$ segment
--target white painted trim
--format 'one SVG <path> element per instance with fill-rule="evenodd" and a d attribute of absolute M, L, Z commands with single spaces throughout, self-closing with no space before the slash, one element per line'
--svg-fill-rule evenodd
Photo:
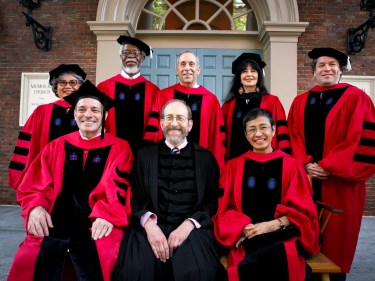
<path fill-rule="evenodd" d="M 374 103 L 375 101 L 375 76 L 365 76 L 347 75 L 343 75 L 341 78 L 340 82 L 343 82 L 348 83 L 357 87 L 361 89 L 368 94 L 371 98 Z"/>

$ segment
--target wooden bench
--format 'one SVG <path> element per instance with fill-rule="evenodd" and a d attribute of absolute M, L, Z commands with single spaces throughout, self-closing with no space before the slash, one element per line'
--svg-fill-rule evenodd
<path fill-rule="evenodd" d="M 321 281 L 330 281 L 329 273 L 340 273 L 342 269 L 320 251 L 318 254 L 313 256 L 309 256 L 306 260 L 307 264 L 312 268 L 312 272 L 321 275 Z M 317 204 L 320 210 L 319 211 L 318 217 L 320 224 L 320 234 L 322 234 L 325 229 L 330 218 L 332 214 L 342 214 L 343 210 L 335 208 L 323 202 L 317 201 Z M 323 213 L 326 213 L 326 215 L 323 219 Z"/>

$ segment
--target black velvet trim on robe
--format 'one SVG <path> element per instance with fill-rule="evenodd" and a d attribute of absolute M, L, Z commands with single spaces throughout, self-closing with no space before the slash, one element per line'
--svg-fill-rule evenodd
<path fill-rule="evenodd" d="M 193 94 L 188 94 L 181 92 L 177 90 L 174 90 L 174 99 L 178 99 L 183 100 L 190 106 L 192 113 L 192 117 L 194 124 L 192 129 L 189 133 L 188 137 L 187 137 L 189 141 L 191 141 L 195 142 L 199 144 L 200 142 L 200 127 L 201 122 L 207 122 L 207 120 L 201 120 L 201 111 L 203 95 Z M 211 132 L 207 132 L 208 135 Z"/>
<path fill-rule="evenodd" d="M 242 185 L 242 207 L 243 213 L 249 216 L 254 224 L 260 222 L 273 220 L 277 204 L 281 201 L 283 163 L 281 158 L 277 158 L 266 162 L 259 162 L 249 159 L 245 159 L 244 171 Z M 258 237 L 262 243 L 257 243 L 256 247 L 247 248 L 245 257 L 237 266 L 239 278 L 240 281 L 255 280 L 276 280 L 289 281 L 287 257 L 285 249 L 283 236 L 276 232 L 268 234 L 264 237 Z M 298 236 L 298 228 L 296 233 L 291 233 L 293 237 Z M 273 240 L 273 242 L 268 241 L 267 239 Z"/>
<path fill-rule="evenodd" d="M 116 136 L 129 142 L 133 152 L 135 154 L 141 146 L 143 138 L 144 132 L 145 89 L 145 82 L 138 83 L 133 86 L 129 86 L 118 82 L 116 82 L 115 89 L 115 109 L 116 131 Z"/>
<path fill-rule="evenodd" d="M 245 93 L 238 96 L 237 95 L 235 105 L 233 111 L 231 128 L 230 145 L 230 152 L 229 159 L 235 158 L 252 149 L 252 147 L 246 138 L 243 128 L 243 119 L 245 115 L 249 110 L 260 107 L 262 96 L 258 93 Z"/>
<path fill-rule="evenodd" d="M 277 158 L 266 162 L 259 162 L 249 159 L 245 160 L 242 184 L 242 211 L 252 219 L 252 223 L 257 223 L 272 220 L 276 209 L 277 204 L 281 202 L 282 176 L 282 158 Z"/>
<path fill-rule="evenodd" d="M 359 162 L 371 164 L 375 164 L 375 156 L 365 154 L 355 153 L 353 157 L 353 160 Z M 373 148 L 375 147 L 375 140 L 373 139 L 361 137 L 359 144 L 361 146 L 365 146 Z M 368 130 L 375 131 L 375 122 L 365 121 L 363 123 L 363 130 Z"/>
<path fill-rule="evenodd" d="M 333 89 L 321 92 L 310 91 L 309 95 L 306 102 L 304 117 L 304 130 L 306 151 L 308 155 L 312 155 L 313 159 L 316 163 L 322 159 L 324 146 L 326 119 L 330 111 L 334 106 L 348 87 Z M 321 189 L 322 185 L 321 180 L 313 179 L 312 184 L 314 192 L 314 200 L 321 200 Z"/>
<path fill-rule="evenodd" d="M 65 160 L 63 176 L 62 189 L 55 202 L 51 216 L 54 227 L 49 229 L 50 236 L 44 237 L 40 253 L 37 258 L 35 275 L 34 280 L 61 280 L 57 278 L 63 274 L 65 261 L 68 257 L 73 265 L 77 280 L 81 281 L 102 280 L 102 276 L 100 264 L 95 243 L 91 238 L 91 234 L 90 230 L 92 223 L 88 217 L 91 212 L 88 201 L 89 196 L 92 191 L 98 184 L 103 174 L 105 165 L 111 148 L 110 146 L 86 151 L 67 142 L 64 147 L 65 151 Z M 86 160 L 84 165 L 84 154 L 88 152 Z"/>
<path fill-rule="evenodd" d="M 192 213 L 197 199 L 197 188 L 195 170 L 195 163 L 193 147 L 191 143 L 188 143 L 187 146 L 180 150 L 180 154 L 171 154 L 170 149 L 163 141 L 159 145 L 158 186 L 158 200 L 160 212 L 158 216 L 158 222 L 174 226 L 178 226 L 186 219 L 188 214 Z"/>
<path fill-rule="evenodd" d="M 15 169 L 13 170 L 23 171 L 25 167 L 25 164 L 20 162 L 15 161 L 11 161 L 9 167 L 9 169 Z M 29 149 L 27 148 L 18 147 L 16 146 L 14 150 L 14 154 L 22 155 L 27 156 L 29 153 Z M 18 138 L 19 140 L 30 141 L 31 139 L 31 134 L 22 132 L 20 132 Z"/>
<path fill-rule="evenodd" d="M 51 115 L 49 134 L 49 141 L 51 141 L 59 137 L 70 133 L 78 130 L 78 128 L 76 122 L 74 118 L 74 109 L 70 108 L 65 108 L 55 104 L 53 107 Z"/>
<path fill-rule="evenodd" d="M 257 280 L 270 280 L 285 281 L 289 281 L 288 265 L 287 261 L 287 257 L 283 240 L 278 242 L 270 245 L 270 246 L 261 248 L 253 253 L 246 255 L 244 259 L 238 264 L 238 273 L 240 281 Z"/>
<path fill-rule="evenodd" d="M 116 169 L 116 174 L 120 177 L 129 181 L 130 181 L 130 173 L 122 171 L 119 170 L 117 166 Z M 119 188 L 125 190 L 123 191 L 127 191 L 129 186 L 125 183 L 114 180 L 114 181 Z M 126 198 L 123 196 L 117 191 L 116 195 L 122 205 L 125 206 L 126 202 Z"/>

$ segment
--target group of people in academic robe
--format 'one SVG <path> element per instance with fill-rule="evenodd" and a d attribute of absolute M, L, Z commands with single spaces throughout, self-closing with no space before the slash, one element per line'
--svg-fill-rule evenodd
<path fill-rule="evenodd" d="M 196 83 L 200 68 L 198 57 L 192 51 L 184 51 L 177 56 L 176 67 L 179 83 L 162 90 L 140 75 L 140 68 L 146 56 L 152 56 L 152 49 L 140 39 L 121 35 L 117 40 L 120 45 L 121 73 L 94 86 L 90 81 L 83 82 L 87 74 L 77 65 L 62 65 L 50 72 L 50 84 L 60 100 L 53 104 L 38 107 L 21 130 L 9 169 L 9 184 L 17 190 L 17 200 L 22 207 L 27 236 L 16 255 L 8 280 L 166 280 L 173 281 L 196 280 L 246 280 L 250 276 L 256 280 L 307 280 L 310 274 L 304 260 L 305 253 L 314 254 L 320 249 L 341 267 L 343 273 L 332 276 L 331 280 L 344 280 L 353 260 L 365 199 L 365 182 L 375 172 L 375 109 L 371 100 L 361 89 L 339 82 L 344 66 L 348 67 L 348 56 L 332 48 L 317 48 L 310 52 L 313 76 L 318 85 L 294 100 L 288 119 L 277 96 L 269 94 L 264 84 L 264 63 L 258 54 L 244 53 L 234 61 L 232 67 L 233 81 L 222 108 L 215 95 Z M 320 245 L 317 212 L 314 202 L 317 198 L 344 210 L 344 216 L 332 218 Z M 229 250 L 227 274 L 221 264 L 219 244 Z M 307 173 L 313 177 L 312 188 L 307 178 Z"/>

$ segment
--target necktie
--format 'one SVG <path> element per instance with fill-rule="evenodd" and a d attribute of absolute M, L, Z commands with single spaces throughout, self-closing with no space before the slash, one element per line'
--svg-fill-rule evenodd
<path fill-rule="evenodd" d="M 178 154 L 179 153 L 179 149 L 177 147 L 173 147 L 175 148 L 171 149 L 171 154 Z"/>

